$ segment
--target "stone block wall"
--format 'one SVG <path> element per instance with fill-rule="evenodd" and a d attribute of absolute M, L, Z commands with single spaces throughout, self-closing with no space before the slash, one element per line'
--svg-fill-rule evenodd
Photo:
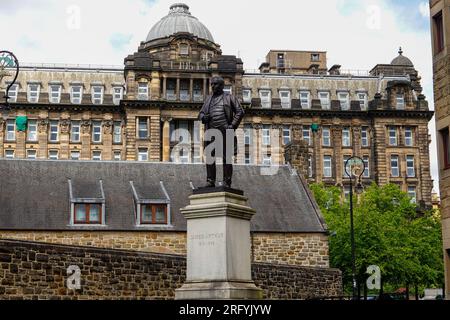
<path fill-rule="evenodd" d="M 17 241 L 0 240 L 0 300 L 12 300 L 21 299 L 32 300 L 41 299 L 88 300 L 111 299 L 129 300 L 146 299 L 173 299 L 175 290 L 185 282 L 186 260 L 181 256 L 143 253 L 124 251 Z M 252 267 L 252 273 L 256 283 L 262 288 L 266 299 L 303 299 L 336 296 L 342 295 L 342 280 L 340 271 L 333 269 L 297 267 L 255 263 Z M 81 271 L 80 280 L 81 288 L 77 290 L 69 289 L 67 285 L 69 266 L 78 266 Z"/>

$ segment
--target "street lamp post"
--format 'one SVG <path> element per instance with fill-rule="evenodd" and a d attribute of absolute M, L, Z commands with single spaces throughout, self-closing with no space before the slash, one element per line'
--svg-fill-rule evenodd
<path fill-rule="evenodd" d="M 353 204 L 353 178 L 357 178 L 357 193 L 360 193 L 362 190 L 361 178 L 365 170 L 365 164 L 362 158 L 354 156 L 347 160 L 345 164 L 345 171 L 350 180 L 350 212 L 351 234 L 351 243 L 352 265 L 352 284 L 353 292 L 352 296 L 353 300 L 357 300 L 357 285 L 358 287 L 356 276 L 356 253 L 355 242 L 354 227 Z"/>
<path fill-rule="evenodd" d="M 7 120 L 9 113 L 10 108 L 9 101 L 10 97 L 9 96 L 9 92 L 11 88 L 15 83 L 17 79 L 19 72 L 19 63 L 17 58 L 12 52 L 8 51 L 0 51 L 0 82 L 5 78 L 13 78 L 6 85 L 5 91 L 4 102 L 0 101 L 0 110 L 2 114 L 2 119 Z"/>

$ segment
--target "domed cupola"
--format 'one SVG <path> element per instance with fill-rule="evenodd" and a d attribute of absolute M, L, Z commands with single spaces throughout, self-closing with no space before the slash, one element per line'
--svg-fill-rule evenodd
<path fill-rule="evenodd" d="M 210 42 L 215 43 L 211 33 L 206 26 L 190 13 L 188 4 L 178 3 L 171 6 L 169 14 L 163 18 L 156 24 L 151 29 L 147 37 L 146 42 L 154 41 L 155 40 L 169 37 L 178 33 L 189 33 L 198 38 L 210 41 Z"/>
<path fill-rule="evenodd" d="M 399 52 L 399 56 L 394 59 L 391 63 L 391 65 L 402 66 L 409 66 L 413 67 L 414 66 L 411 60 L 405 56 L 403 56 L 403 51 L 401 47 L 400 46 Z"/>

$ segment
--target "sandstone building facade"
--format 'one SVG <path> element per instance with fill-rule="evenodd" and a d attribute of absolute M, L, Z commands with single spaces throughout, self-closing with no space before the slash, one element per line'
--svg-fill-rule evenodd
<path fill-rule="evenodd" d="M 140 44 L 137 52 L 125 58 L 125 68 L 109 68 L 97 66 L 23 65 L 17 83 L 10 92 L 12 108 L 8 118 L 0 121 L 0 156 L 5 158 L 200 163 L 204 160 L 201 146 L 203 127 L 196 119 L 204 98 L 210 93 L 210 77 L 221 76 L 226 80 L 226 90 L 240 98 L 247 113 L 238 131 L 240 150 L 236 162 L 248 165 L 264 165 L 285 164 L 287 160 L 301 171 L 310 182 L 321 182 L 341 186 L 344 193 L 348 192 L 348 180 L 344 175 L 344 161 L 354 155 L 363 157 L 367 166 L 363 183 L 368 184 L 374 181 L 380 184 L 396 183 L 423 207 L 432 205 L 428 124 L 433 115 L 422 92 L 419 75 L 413 64 L 402 52 L 389 64 L 379 64 L 369 72 L 348 72 L 335 65 L 328 69 L 326 52 L 271 50 L 258 72 L 245 72 L 243 61 L 235 56 L 224 55 L 208 29 L 190 13 L 188 6 L 179 3 L 171 7 L 169 14 L 152 28 L 146 40 Z M 290 144 L 300 148 L 285 148 Z"/>
<path fill-rule="evenodd" d="M 444 256 L 445 266 L 445 286 L 447 299 L 450 299 L 450 169 L 450 142 L 449 138 L 450 118 L 449 114 L 450 106 L 450 1 L 446 0 L 430 0 L 433 48 L 434 86 L 437 134 L 438 140 L 439 166 L 441 201 L 441 209 L 443 233 Z"/>

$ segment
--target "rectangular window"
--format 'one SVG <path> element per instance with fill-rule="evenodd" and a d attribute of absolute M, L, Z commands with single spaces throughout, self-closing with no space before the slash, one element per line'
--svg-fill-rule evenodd
<path fill-rule="evenodd" d="M 37 103 L 39 102 L 40 86 L 39 84 L 29 84 L 28 86 L 27 99 L 29 103 Z"/>
<path fill-rule="evenodd" d="M 245 126 L 244 124 L 244 143 L 247 147 L 248 146 L 252 144 L 252 126 L 250 124 L 246 124 Z"/>
<path fill-rule="evenodd" d="M 366 111 L 368 108 L 368 97 L 366 93 L 358 93 L 358 99 L 360 107 L 360 108 L 362 111 Z"/>
<path fill-rule="evenodd" d="M 331 135 L 330 128 L 328 127 L 324 127 L 322 131 L 322 143 L 324 147 L 330 147 L 331 145 Z"/>
<path fill-rule="evenodd" d="M 246 165 L 250 165 L 252 162 L 251 155 L 248 153 L 245 154 L 245 158 L 244 160 Z"/>
<path fill-rule="evenodd" d="M 94 121 L 92 124 L 92 142 L 95 143 L 101 143 L 102 141 L 102 123 L 99 121 Z"/>
<path fill-rule="evenodd" d="M 27 124 L 28 125 L 27 132 L 27 141 L 34 142 L 36 142 L 38 139 L 38 135 L 37 120 L 29 120 Z"/>
<path fill-rule="evenodd" d="M 310 92 L 308 91 L 300 91 L 299 96 L 300 97 L 300 101 L 302 109 L 310 109 L 311 107 L 311 103 Z"/>
<path fill-rule="evenodd" d="M 74 224 L 93 224 L 97 225 L 102 224 L 102 204 L 75 204 L 74 206 L 75 210 L 74 215 Z"/>
<path fill-rule="evenodd" d="M 290 91 L 280 91 L 280 95 L 281 103 L 282 108 L 286 109 L 290 109 L 291 107 L 291 95 Z"/>
<path fill-rule="evenodd" d="M 399 161 L 399 157 L 395 155 L 392 155 L 391 158 L 391 176 L 394 177 L 398 177 L 400 176 Z"/>
<path fill-rule="evenodd" d="M 311 60 L 312 62 L 316 62 L 320 61 L 320 54 L 316 53 L 312 54 L 311 55 Z"/>
<path fill-rule="evenodd" d="M 306 141 L 309 146 L 312 144 L 311 133 L 311 127 L 309 126 L 303 126 L 302 132 L 303 140 Z"/>
<path fill-rule="evenodd" d="M 114 105 L 119 105 L 121 100 L 123 99 L 123 88 L 121 87 L 113 87 L 113 101 Z"/>
<path fill-rule="evenodd" d="M 139 83 L 138 90 L 138 100 L 148 100 L 148 83 Z"/>
<path fill-rule="evenodd" d="M 71 160 L 80 160 L 80 152 L 78 151 L 71 151 Z"/>
<path fill-rule="evenodd" d="M 93 151 L 92 156 L 92 160 L 97 161 L 101 161 L 102 159 L 102 155 L 101 151 Z"/>
<path fill-rule="evenodd" d="M 411 203 L 416 204 L 417 202 L 417 198 L 416 187 L 414 186 L 408 186 L 408 196 L 410 197 L 411 201 Z"/>
<path fill-rule="evenodd" d="M 290 143 L 291 141 L 291 127 L 286 125 L 284 126 L 283 127 L 283 144 L 286 145 Z"/>
<path fill-rule="evenodd" d="M 122 124 L 120 121 L 116 121 L 114 122 L 113 135 L 113 143 L 118 144 L 122 143 Z"/>
<path fill-rule="evenodd" d="M 142 148 L 138 150 L 138 161 L 143 162 L 148 161 L 148 149 Z"/>
<path fill-rule="evenodd" d="M 49 153 L 49 159 L 52 160 L 58 160 L 59 158 L 59 154 L 58 150 L 50 150 Z"/>
<path fill-rule="evenodd" d="M 252 91 L 249 89 L 244 89 L 243 92 L 243 101 L 246 103 L 251 103 L 252 99 Z"/>
<path fill-rule="evenodd" d="M 167 225 L 168 223 L 168 212 L 167 205 L 158 205 L 148 204 L 145 204 L 141 205 L 141 224 L 148 225 L 152 224 L 157 225 Z"/>
<path fill-rule="evenodd" d="M 365 172 L 364 170 L 363 177 L 366 178 L 370 178 L 370 165 L 369 156 L 364 156 L 363 159 L 365 167 Z"/>
<path fill-rule="evenodd" d="M 61 99 L 61 94 L 62 86 L 60 85 L 50 85 L 49 88 L 49 102 L 54 104 L 59 103 L 60 103 Z"/>
<path fill-rule="evenodd" d="M 351 158 L 349 157 L 352 157 L 347 155 L 343 157 L 343 168 L 342 166 L 343 170 L 342 169 L 343 173 L 343 177 L 345 178 L 348 178 L 347 171 L 346 172 L 346 167 L 347 161 Z"/>
<path fill-rule="evenodd" d="M 71 89 L 71 97 L 70 95 L 71 103 L 74 104 L 81 104 L 82 102 L 83 90 L 82 86 L 72 86 Z"/>
<path fill-rule="evenodd" d="M 405 130 L 405 146 L 412 147 L 414 145 L 413 134 L 414 131 L 413 128 L 409 127 L 406 127 Z"/>
<path fill-rule="evenodd" d="M 8 91 L 9 100 L 7 100 L 11 103 L 13 103 L 17 102 L 18 92 L 19 85 L 15 84 L 11 86 L 9 92 Z"/>
<path fill-rule="evenodd" d="M 405 99 L 404 94 L 397 94 L 396 97 L 396 108 L 399 110 L 403 110 L 405 107 Z"/>
<path fill-rule="evenodd" d="M 27 159 L 34 160 L 37 158 L 37 151 L 35 150 L 27 150 L 26 155 L 27 153 Z"/>
<path fill-rule="evenodd" d="M 263 158 L 262 165 L 267 166 L 271 166 L 272 164 L 272 156 L 270 155 L 264 155 Z"/>
<path fill-rule="evenodd" d="M 180 55 L 189 55 L 189 46 L 186 44 L 180 44 Z"/>
<path fill-rule="evenodd" d="M 330 93 L 328 92 L 319 92 L 319 98 L 322 108 L 322 109 L 327 110 L 331 109 L 330 108 Z"/>
<path fill-rule="evenodd" d="M 409 155 L 406 157 L 407 173 L 407 177 L 412 178 L 416 177 L 415 172 L 415 161 L 414 156 Z"/>
<path fill-rule="evenodd" d="M 362 147 L 369 147 L 370 143 L 369 142 L 369 128 L 367 127 L 362 127 L 361 132 L 361 143 Z"/>
<path fill-rule="evenodd" d="M 435 45 L 435 54 L 439 53 L 443 50 L 445 46 L 444 33 L 444 27 L 442 11 L 441 11 L 433 17 L 433 20 L 435 37 L 434 41 Z"/>
<path fill-rule="evenodd" d="M 120 161 L 122 160 L 121 156 L 121 152 L 119 151 L 114 151 L 114 160 L 116 161 Z"/>
<path fill-rule="evenodd" d="M 5 158 L 8 159 L 14 159 L 15 155 L 15 154 L 14 150 L 5 150 Z"/>
<path fill-rule="evenodd" d="M 261 104 L 262 108 L 271 108 L 271 91 L 267 90 L 261 90 L 260 93 Z"/>
<path fill-rule="evenodd" d="M 15 125 L 15 120 L 7 120 L 6 125 L 6 141 L 14 141 L 15 139 L 16 126 Z"/>
<path fill-rule="evenodd" d="M 446 169 L 450 168 L 450 137 L 449 130 L 450 129 L 446 128 L 440 131 L 439 130 L 442 141 L 442 145 L 443 163 L 444 169 Z"/>
<path fill-rule="evenodd" d="M 397 128 L 395 127 L 389 127 L 389 145 L 392 146 L 396 146 L 398 145 L 397 132 Z"/>
<path fill-rule="evenodd" d="M 323 176 L 326 178 L 331 178 L 332 176 L 332 157 L 330 156 L 324 156 L 323 161 Z"/>
<path fill-rule="evenodd" d="M 346 127 L 344 127 L 342 131 L 342 143 L 343 147 L 350 147 L 351 145 L 351 133 L 350 128 Z"/>
<path fill-rule="evenodd" d="M 350 108 L 349 93 L 347 92 L 342 92 L 338 93 L 338 99 L 340 103 L 341 109 L 342 110 L 349 110 Z"/>
<path fill-rule="evenodd" d="M 270 134 L 271 130 L 271 126 L 269 125 L 263 125 L 262 132 L 262 145 L 265 146 L 270 146 L 271 144 L 271 136 Z"/>
<path fill-rule="evenodd" d="M 80 141 L 80 136 L 81 128 L 80 121 L 72 121 L 71 124 L 71 136 L 70 138 L 72 143 L 79 143 Z"/>
<path fill-rule="evenodd" d="M 92 103 L 95 104 L 103 104 L 103 97 L 104 87 L 102 86 L 93 86 L 92 89 Z"/>
<path fill-rule="evenodd" d="M 148 139 L 149 137 L 148 131 L 149 133 L 148 126 L 148 118 L 139 118 L 138 121 L 138 138 L 141 139 Z"/>
<path fill-rule="evenodd" d="M 58 142 L 59 140 L 59 121 L 50 121 L 49 136 L 49 141 L 52 142 Z"/>

